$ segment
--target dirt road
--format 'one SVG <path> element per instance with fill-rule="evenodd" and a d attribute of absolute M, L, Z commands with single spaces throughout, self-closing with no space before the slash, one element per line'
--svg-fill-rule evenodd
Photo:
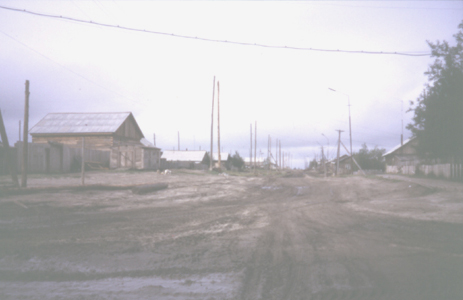
<path fill-rule="evenodd" d="M 454 183 L 404 181 L 399 178 L 350 177 L 325 179 L 306 176 L 302 178 L 221 176 L 197 172 L 179 172 L 166 176 L 150 173 L 91 173 L 87 182 L 121 184 L 164 182 L 170 184 L 168 189 L 145 195 L 135 195 L 129 190 L 107 191 L 69 191 L 0 197 L 0 299 L 420 299 L 463 299 L 463 185 Z M 30 178 L 32 186 L 79 184 L 80 180 L 76 177 Z"/>

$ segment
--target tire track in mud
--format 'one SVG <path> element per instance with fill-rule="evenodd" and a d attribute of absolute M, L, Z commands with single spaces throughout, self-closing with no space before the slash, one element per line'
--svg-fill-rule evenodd
<path fill-rule="evenodd" d="M 457 223 L 431 222 L 355 210 L 350 204 L 364 205 L 376 197 L 387 198 L 388 190 L 371 184 L 376 182 L 370 179 L 352 179 L 348 182 L 339 180 L 326 181 L 322 180 L 296 180 L 292 181 L 278 180 L 270 183 L 270 187 L 261 192 L 260 199 L 255 201 L 269 216 L 270 224 L 262 231 L 245 271 L 239 298 L 244 299 L 414 299 L 463 299 L 463 286 L 457 282 L 463 277 L 463 261 L 457 257 L 463 257 L 463 226 Z M 400 185 L 394 185 L 395 194 L 403 192 L 409 198 L 411 192 Z"/>
<path fill-rule="evenodd" d="M 377 220 L 373 217 L 360 214 L 351 210 L 343 204 L 350 200 L 345 198 L 341 200 L 333 196 L 341 194 L 340 188 L 323 182 L 306 186 L 302 195 L 300 186 L 309 183 L 296 181 L 282 184 L 279 182 L 277 188 L 266 188 L 261 194 L 261 199 L 255 201 L 269 215 L 270 223 L 262 233 L 246 268 L 239 295 L 240 299 L 389 299 L 394 296 L 394 281 L 390 281 L 390 270 L 383 274 L 376 264 L 377 257 L 383 254 L 393 255 L 382 248 L 389 243 L 394 220 L 385 219 Z M 319 201 L 323 197 L 325 201 Z"/>

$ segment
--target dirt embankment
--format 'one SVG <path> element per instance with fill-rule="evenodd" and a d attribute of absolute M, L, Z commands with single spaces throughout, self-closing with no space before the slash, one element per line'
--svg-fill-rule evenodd
<path fill-rule="evenodd" d="M 159 182 L 167 183 L 170 188 L 150 194 L 137 195 L 128 190 L 101 191 L 97 190 L 79 191 L 71 190 L 0 198 L 0 299 L 7 299 L 345 299 L 461 299 L 463 294 L 463 213 L 462 188 L 432 187 L 413 182 L 376 178 L 242 177 L 183 172 L 167 176 L 150 173 L 91 173 L 87 181 L 96 184 L 143 184 Z M 32 179 L 31 186 L 79 184 L 79 177 L 51 178 Z"/>

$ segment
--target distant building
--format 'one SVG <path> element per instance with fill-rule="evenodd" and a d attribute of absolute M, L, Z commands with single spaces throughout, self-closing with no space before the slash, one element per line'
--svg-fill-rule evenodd
<path fill-rule="evenodd" d="M 349 174 L 353 173 L 352 172 L 352 166 L 350 158 L 350 156 L 346 154 L 345 154 L 339 157 L 339 166 L 338 175 Z M 327 173 L 330 174 L 334 174 L 336 173 L 337 163 L 337 158 L 334 158 L 326 163 Z M 320 171 L 324 171 L 324 168 L 323 164 L 319 164 Z"/>
<path fill-rule="evenodd" d="M 71 148 L 81 148 L 85 137 L 85 149 L 97 150 L 110 152 L 110 158 L 108 165 L 112 168 L 155 169 L 160 168 L 160 159 L 161 153 L 160 149 L 143 142 L 144 136 L 131 112 L 120 112 L 116 113 L 51 113 L 47 115 L 32 128 L 30 132 L 33 144 L 47 144 L 55 146 L 65 146 Z"/>
<path fill-rule="evenodd" d="M 420 160 L 417 155 L 416 148 L 418 144 L 418 140 L 414 137 L 402 142 L 404 143 L 393 148 L 389 151 L 382 155 L 386 161 L 386 173 L 391 173 L 413 175 L 415 174 L 417 166 L 420 164 Z"/>
<path fill-rule="evenodd" d="M 202 150 L 195 150 L 191 151 L 185 150 L 186 151 L 178 150 L 166 150 L 162 152 L 161 161 L 161 169 L 205 169 L 209 167 L 209 163 L 203 165 L 202 163 L 206 155 L 206 151 Z"/>
<path fill-rule="evenodd" d="M 232 164 L 231 161 L 231 155 L 228 154 L 230 153 L 222 152 L 220 153 L 221 159 L 221 168 L 231 169 Z M 218 164 L 218 153 L 214 153 L 213 156 L 214 166 L 217 166 Z"/>

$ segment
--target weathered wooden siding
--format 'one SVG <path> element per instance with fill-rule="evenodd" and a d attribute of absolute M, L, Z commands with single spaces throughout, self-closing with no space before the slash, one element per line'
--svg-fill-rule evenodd
<path fill-rule="evenodd" d="M 0 175 L 5 175 L 10 174 L 8 169 L 7 160 L 12 160 L 16 161 L 17 153 L 15 148 L 14 147 L 10 147 L 10 151 L 6 151 L 6 150 L 1 144 L 0 146 Z M 18 170 L 16 169 L 16 173 Z M 9 155 L 6 154 L 9 153 Z M 16 168 L 16 165 L 14 167 Z"/>
<path fill-rule="evenodd" d="M 142 156 L 140 146 L 123 146 L 113 147 L 111 150 L 110 164 L 110 168 L 119 168 L 142 169 Z"/>
<path fill-rule="evenodd" d="M 43 144 L 48 144 L 49 141 L 54 142 L 65 145 L 65 146 L 75 148 L 82 148 L 82 136 L 32 136 L 32 143 Z M 113 144 L 114 139 L 112 135 L 99 135 L 97 136 L 85 136 L 85 148 L 92 149 L 104 150 L 109 151 Z"/>
<path fill-rule="evenodd" d="M 124 137 L 132 140 L 136 140 L 139 141 L 143 136 L 140 132 L 138 126 L 137 126 L 133 117 L 129 117 L 123 123 L 116 132 L 115 135 L 120 137 Z"/>
<path fill-rule="evenodd" d="M 128 145 L 126 146 L 119 146 L 111 148 L 110 161 L 110 168 L 114 169 L 117 168 L 142 169 L 143 170 L 155 170 L 160 169 L 161 163 L 160 165 L 161 150 L 156 148 L 141 147 L 138 145 Z"/>
<path fill-rule="evenodd" d="M 60 147 L 47 144 L 39 144 L 29 143 L 28 150 L 28 173 L 67 173 L 73 171 L 71 170 L 73 163 L 78 165 L 81 160 L 82 152 L 81 148 L 73 148 L 65 146 Z M 109 151 L 105 151 L 90 149 L 86 148 L 84 152 L 85 157 L 85 161 L 99 162 L 103 164 L 109 165 Z M 22 142 L 17 142 L 15 145 L 17 156 L 16 163 L 18 170 L 21 170 L 22 162 Z"/>
<path fill-rule="evenodd" d="M 160 161 L 161 157 L 161 153 L 160 149 L 152 148 L 142 148 L 142 149 L 143 162 L 142 169 L 149 170 L 155 170 L 160 169 L 161 166 Z"/>

